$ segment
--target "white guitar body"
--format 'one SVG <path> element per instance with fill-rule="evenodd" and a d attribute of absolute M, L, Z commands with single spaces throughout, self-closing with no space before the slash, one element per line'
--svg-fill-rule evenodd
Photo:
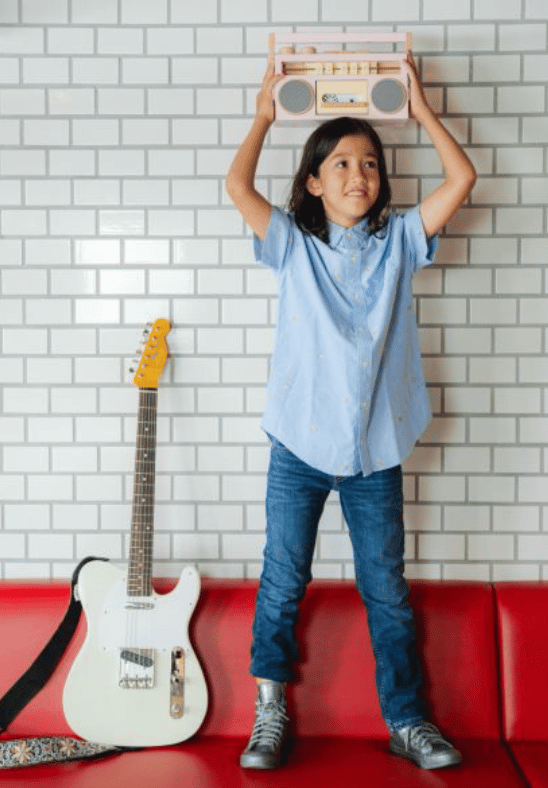
<path fill-rule="evenodd" d="M 200 578 L 194 566 L 185 566 L 176 587 L 169 594 L 134 597 L 127 594 L 127 573 L 107 562 L 98 560 L 87 563 L 80 572 L 77 589 L 87 621 L 86 639 L 70 670 L 63 692 L 63 706 L 68 725 L 81 737 L 93 742 L 122 746 L 157 746 L 173 744 L 187 739 L 197 731 L 205 716 L 208 700 L 206 683 L 198 660 L 189 641 L 188 626 L 200 592 Z"/>

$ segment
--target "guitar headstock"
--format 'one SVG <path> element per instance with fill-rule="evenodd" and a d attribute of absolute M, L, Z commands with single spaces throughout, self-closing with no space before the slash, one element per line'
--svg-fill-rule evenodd
<path fill-rule="evenodd" d="M 139 388 L 157 388 L 161 374 L 167 361 L 168 353 L 167 345 L 165 338 L 170 330 L 170 324 L 168 320 L 159 318 L 152 325 L 148 334 L 148 338 L 136 371 L 133 381 Z"/>

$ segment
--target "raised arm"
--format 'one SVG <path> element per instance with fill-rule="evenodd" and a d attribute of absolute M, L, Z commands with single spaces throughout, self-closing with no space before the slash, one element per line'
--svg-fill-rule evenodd
<path fill-rule="evenodd" d="M 406 63 L 410 81 L 410 101 L 412 114 L 427 132 L 438 154 L 443 168 L 444 182 L 420 203 L 421 215 L 427 237 L 431 237 L 439 231 L 459 209 L 474 186 L 476 179 L 476 172 L 472 163 L 461 147 L 442 124 L 430 107 L 425 97 L 411 52 L 407 52 Z"/>
<path fill-rule="evenodd" d="M 257 98 L 256 114 L 251 129 L 239 148 L 227 174 L 226 187 L 230 197 L 256 235 L 264 241 L 273 206 L 255 189 L 255 176 L 259 158 L 266 135 L 274 119 L 272 89 L 282 75 L 274 75 L 274 67 L 271 63 L 266 71 L 262 86 Z"/>

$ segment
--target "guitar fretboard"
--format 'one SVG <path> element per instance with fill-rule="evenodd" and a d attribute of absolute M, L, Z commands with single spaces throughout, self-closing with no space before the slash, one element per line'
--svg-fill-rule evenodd
<path fill-rule="evenodd" d="M 139 403 L 137 423 L 136 451 L 130 549 L 127 588 L 128 596 L 152 596 L 152 567 L 153 545 L 155 476 L 156 431 L 157 419 L 157 389 L 140 388 L 139 393 Z"/>

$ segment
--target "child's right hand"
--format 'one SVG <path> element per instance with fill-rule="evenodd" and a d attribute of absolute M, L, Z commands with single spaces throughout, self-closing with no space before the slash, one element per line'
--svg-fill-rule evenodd
<path fill-rule="evenodd" d="M 255 186 L 255 176 L 259 158 L 267 133 L 274 119 L 274 104 L 272 92 L 274 87 L 283 75 L 274 75 L 274 64 L 269 64 L 263 79 L 262 85 L 256 100 L 256 115 L 250 130 L 238 149 L 227 174 L 226 187 L 232 200 L 254 232 L 261 240 L 265 238 L 273 207 L 268 200 L 258 192 Z"/>
<path fill-rule="evenodd" d="M 264 118 L 271 124 L 274 120 L 274 113 L 273 90 L 275 86 L 283 77 L 281 74 L 277 75 L 274 72 L 274 64 L 270 62 L 265 73 L 260 91 L 257 96 L 256 103 L 256 116 Z"/>

